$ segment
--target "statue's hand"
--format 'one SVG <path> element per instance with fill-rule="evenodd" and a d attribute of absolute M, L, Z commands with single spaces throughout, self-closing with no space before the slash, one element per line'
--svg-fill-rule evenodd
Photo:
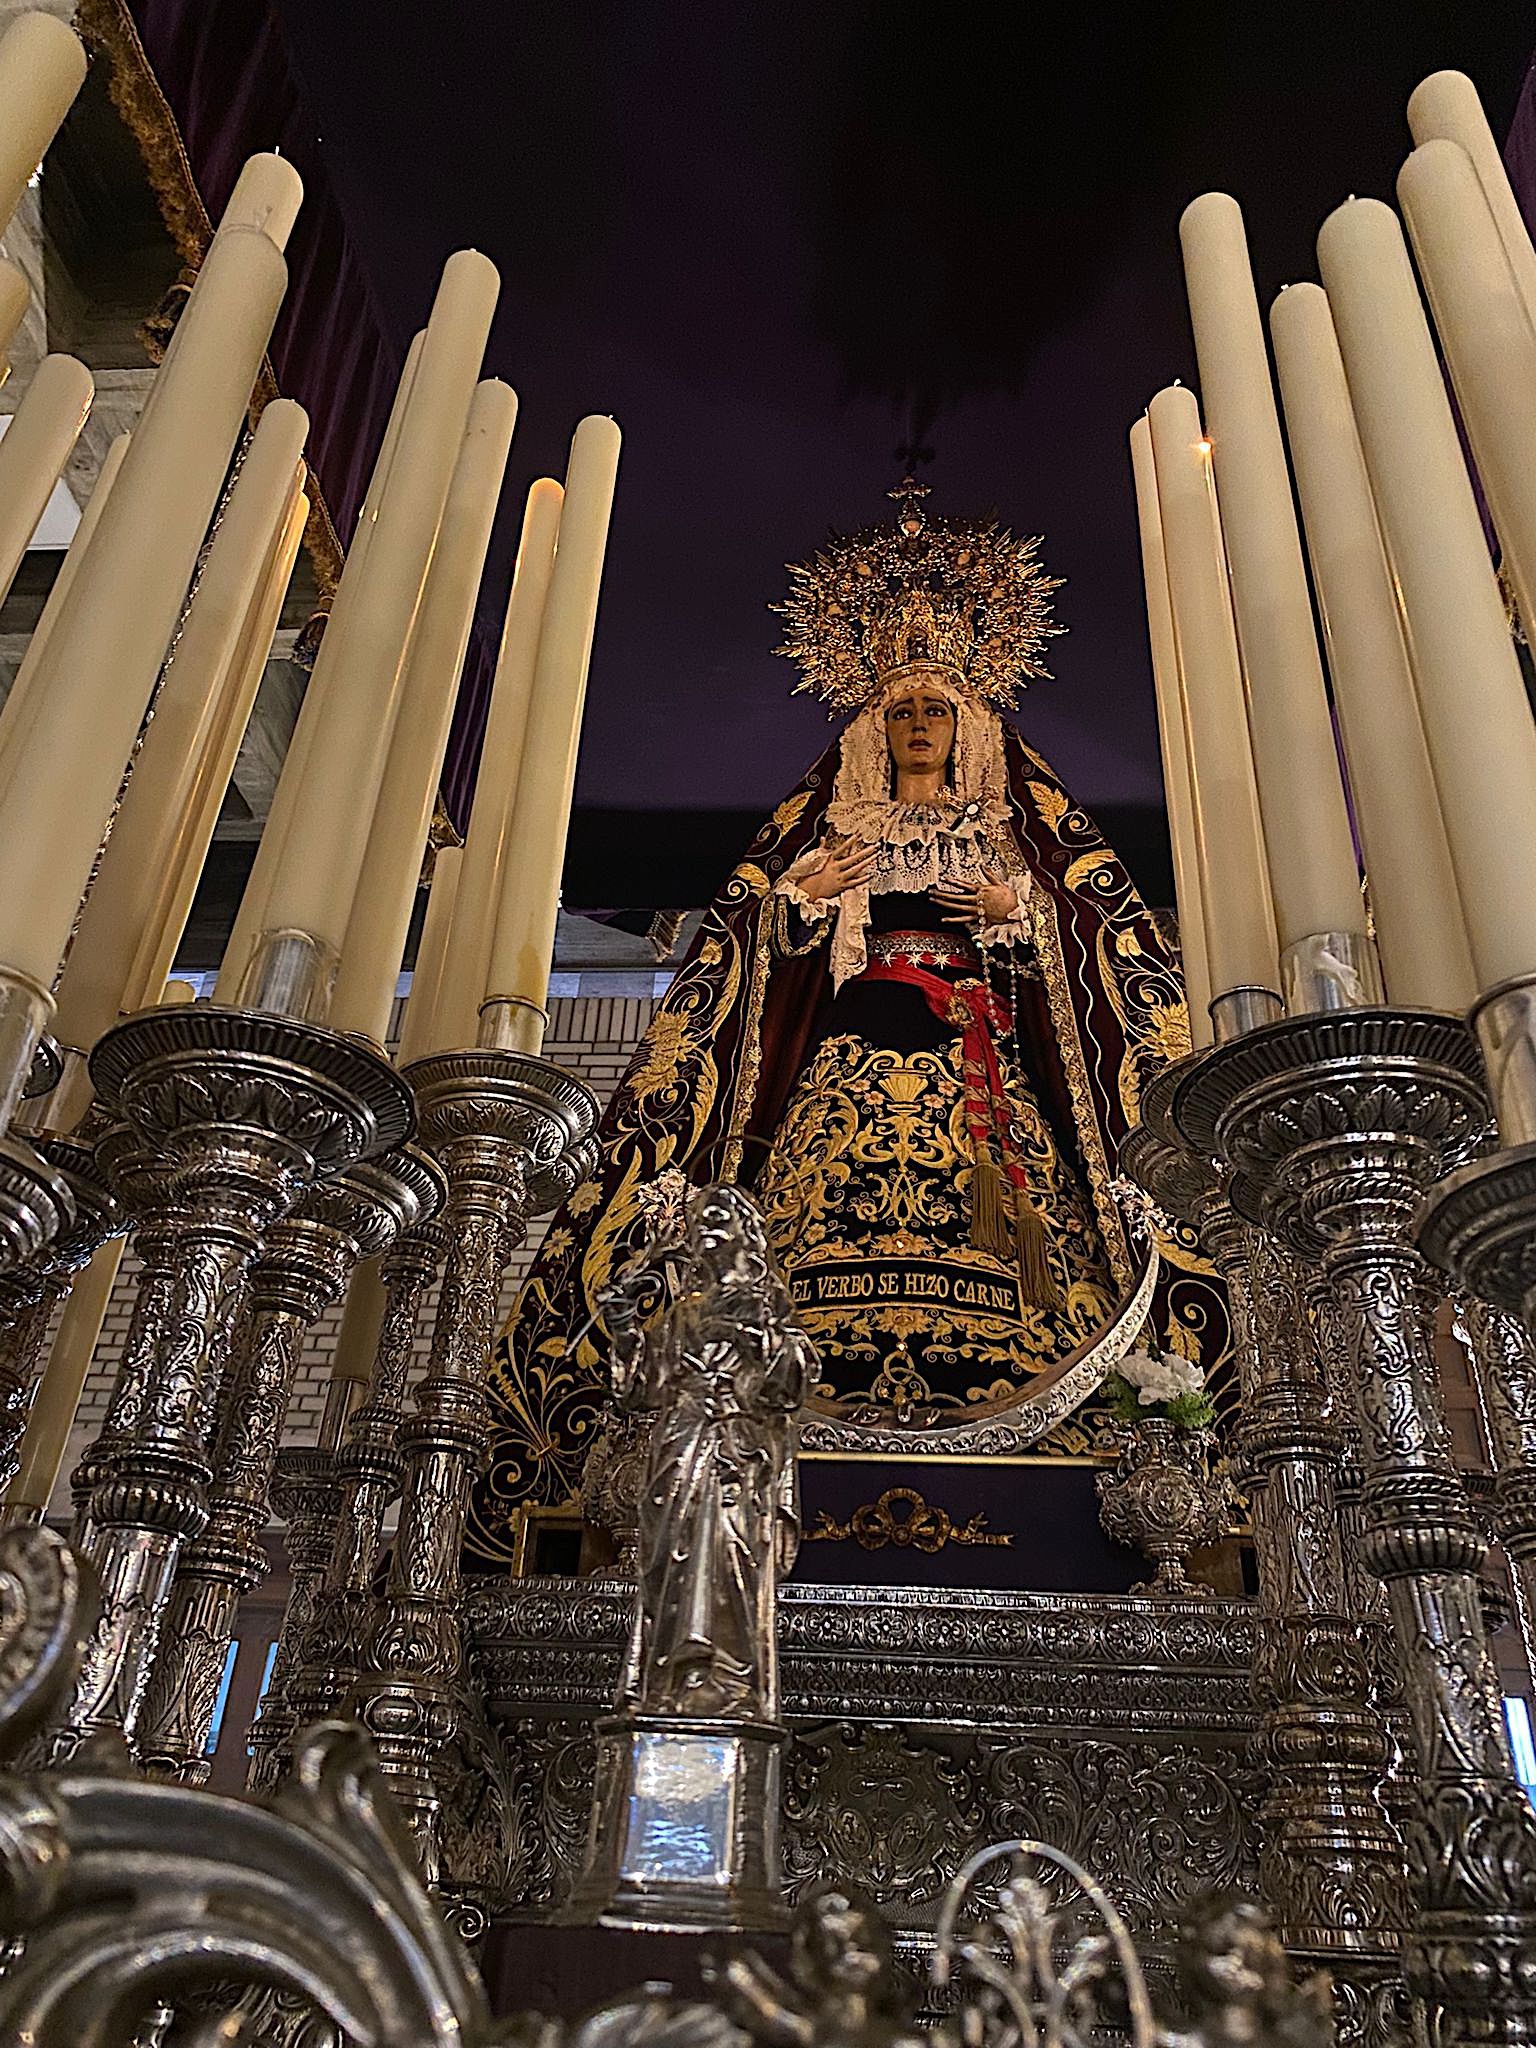
<path fill-rule="evenodd" d="M 1019 903 L 1017 891 L 994 866 L 983 868 L 983 878 L 977 885 L 962 887 L 936 887 L 930 894 L 945 912 L 945 922 L 975 930 L 982 930 L 1013 918 Z"/>
<path fill-rule="evenodd" d="M 798 886 L 807 897 L 817 901 L 838 896 L 871 880 L 876 870 L 876 849 L 855 843 L 842 850 L 831 852 L 820 869 L 799 879 Z"/>

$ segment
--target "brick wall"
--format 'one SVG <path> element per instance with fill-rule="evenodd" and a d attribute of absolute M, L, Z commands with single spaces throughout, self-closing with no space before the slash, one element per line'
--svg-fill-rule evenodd
<path fill-rule="evenodd" d="M 585 994 L 551 1001 L 551 1019 L 545 1049 L 549 1057 L 579 1075 L 605 1104 L 624 1071 L 632 1052 L 656 1008 L 656 996 Z M 130 1253 L 125 1258 L 108 1310 L 51 1511 L 56 1515 L 68 1514 L 68 1477 L 80 1452 L 101 1428 L 121 1353 L 132 1305 L 137 1269 Z M 287 1441 L 298 1444 L 314 1442 L 325 1397 L 326 1380 L 341 1313 L 339 1305 L 316 1324 L 302 1357 L 289 1417 Z M 508 1314 L 548 1220 L 536 1218 L 527 1243 L 509 1274 L 503 1308 Z M 582 975 L 584 984 L 601 983 L 599 975 Z M 424 1357 L 428 1340 L 423 1333 L 418 1348 Z"/>

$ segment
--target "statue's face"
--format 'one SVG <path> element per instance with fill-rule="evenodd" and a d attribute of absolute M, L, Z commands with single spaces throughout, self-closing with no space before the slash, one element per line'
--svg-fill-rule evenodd
<path fill-rule="evenodd" d="M 898 771 L 919 772 L 945 767 L 952 753 L 955 739 L 955 713 L 951 702 L 941 691 L 919 686 L 893 700 L 884 713 L 887 737 L 891 757 Z"/>
<path fill-rule="evenodd" d="M 694 1248 L 709 1270 L 722 1278 L 741 1277 L 745 1272 L 753 1234 L 752 1226 L 756 1213 L 748 1198 L 738 1190 L 728 1186 L 712 1188 L 696 1197 L 690 1210 L 689 1234 Z"/>

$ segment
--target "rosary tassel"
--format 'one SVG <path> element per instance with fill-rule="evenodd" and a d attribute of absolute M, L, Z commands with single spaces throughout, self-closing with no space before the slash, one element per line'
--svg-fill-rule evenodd
<path fill-rule="evenodd" d="M 1048 1238 L 1044 1223 L 1023 1189 L 1015 1189 L 1013 1193 L 1013 1202 L 1017 1255 L 1024 1297 L 1028 1304 L 1050 1311 L 1061 1311 L 1064 1305 L 1060 1290 L 1048 1263 Z"/>
<path fill-rule="evenodd" d="M 1015 1255 L 1015 1235 L 1006 1213 L 1005 1184 L 989 1149 L 977 1144 L 971 1183 L 971 1242 L 975 1248 L 1007 1262 Z"/>
<path fill-rule="evenodd" d="M 1016 1260 L 1025 1301 L 1031 1306 L 1059 1311 L 1064 1303 L 1048 1262 L 1048 1239 L 1044 1223 L 1023 1191 L 1010 1189 L 988 1148 L 978 1146 L 971 1182 L 971 1244 L 1006 1263 Z"/>

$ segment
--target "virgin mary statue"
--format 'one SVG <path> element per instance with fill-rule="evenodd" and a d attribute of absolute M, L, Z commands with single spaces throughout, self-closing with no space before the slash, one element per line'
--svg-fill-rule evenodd
<path fill-rule="evenodd" d="M 499 1350 L 492 1386 L 493 1450 L 474 1502 L 472 1549 L 485 1564 L 507 1561 L 518 1508 L 571 1497 L 609 1387 L 602 1292 L 644 1250 L 650 1189 L 665 1168 L 750 1187 L 817 1359 L 810 1408 L 834 1419 L 922 1436 L 1028 1403 L 1031 1390 L 1092 1344 L 1136 1279 L 1136 1257 L 1115 1188 L 1117 1151 L 1149 1079 L 1189 1044 L 1178 963 L 1120 863 L 1044 762 L 1006 719 L 1054 631 L 1038 544 L 991 525 L 930 519 L 909 480 L 891 526 L 837 539 L 792 574 L 784 651 L 845 728 L 774 813 L 715 899 L 603 1120 L 600 1165 L 553 1221 Z M 1226 1344 L 1223 1303 L 1192 1245 L 1164 1235 L 1165 1271 L 1150 1311 L 1159 1341 L 1212 1367 Z M 1080 1410 L 1035 1448 L 1068 1456 L 1088 1448 L 1088 1421 Z"/>

